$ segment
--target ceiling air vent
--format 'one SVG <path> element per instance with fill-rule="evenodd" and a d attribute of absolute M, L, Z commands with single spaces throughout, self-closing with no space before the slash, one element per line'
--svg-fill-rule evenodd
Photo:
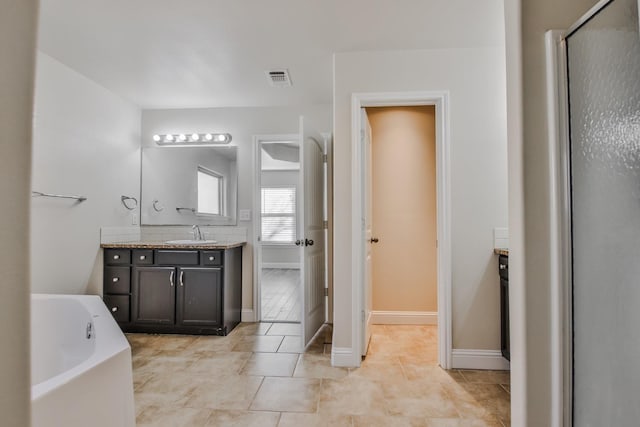
<path fill-rule="evenodd" d="M 288 87 L 293 86 L 287 69 L 274 69 L 266 71 L 269 82 L 272 87 Z"/>

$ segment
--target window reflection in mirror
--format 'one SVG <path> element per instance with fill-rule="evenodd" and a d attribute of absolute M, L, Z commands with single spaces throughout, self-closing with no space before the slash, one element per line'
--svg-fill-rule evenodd
<path fill-rule="evenodd" d="M 222 196 L 224 192 L 223 186 L 224 182 L 222 175 L 207 169 L 199 165 L 197 172 L 197 210 L 198 214 L 215 215 L 223 215 L 223 203 Z"/>

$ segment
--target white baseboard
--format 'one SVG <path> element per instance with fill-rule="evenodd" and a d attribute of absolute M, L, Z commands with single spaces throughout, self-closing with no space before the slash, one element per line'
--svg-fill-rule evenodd
<path fill-rule="evenodd" d="M 241 316 L 241 322 L 256 322 L 254 310 L 252 309 L 242 309 Z"/>
<path fill-rule="evenodd" d="M 335 367 L 357 367 L 358 365 L 354 359 L 354 352 L 353 348 L 349 347 L 348 348 L 332 347 L 331 358 L 331 365 Z"/>
<path fill-rule="evenodd" d="M 376 324 L 393 324 L 416 325 L 437 325 L 438 316 L 437 312 L 402 311 L 371 311 L 371 323 Z"/>
<path fill-rule="evenodd" d="M 453 349 L 452 354 L 452 369 L 467 369 L 490 370 L 510 370 L 510 364 L 508 360 L 503 357 L 500 350 L 485 350 L 463 349 Z"/>
<path fill-rule="evenodd" d="M 265 269 L 300 269 L 300 264 L 298 263 L 269 263 L 263 262 L 262 264 L 262 268 Z"/>

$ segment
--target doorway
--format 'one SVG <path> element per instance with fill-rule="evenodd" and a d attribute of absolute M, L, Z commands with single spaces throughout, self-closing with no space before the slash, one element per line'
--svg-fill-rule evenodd
<path fill-rule="evenodd" d="M 436 203 L 435 106 L 390 107 L 367 107 L 362 114 L 371 127 L 370 161 L 366 167 L 372 169 L 365 174 L 370 178 L 371 191 L 366 191 L 366 197 L 372 199 L 366 203 L 367 230 L 371 229 L 372 236 L 364 243 L 370 252 L 371 274 L 370 284 L 371 288 L 371 324 L 412 324 L 416 325 L 437 324 L 437 214 Z"/>
<path fill-rule="evenodd" d="M 352 242 L 360 242 L 352 247 L 352 262 L 355 266 L 353 280 L 355 284 L 352 305 L 352 318 L 355 342 L 355 347 L 360 351 L 353 355 L 353 366 L 360 366 L 361 356 L 365 354 L 371 332 L 372 316 L 372 296 L 368 284 L 370 275 L 367 269 L 367 239 L 375 238 L 366 227 L 367 199 L 366 195 L 370 188 L 371 177 L 367 176 L 367 165 L 370 160 L 364 138 L 367 133 L 366 118 L 363 114 L 363 109 L 369 107 L 394 107 L 433 106 L 435 113 L 436 210 L 437 232 L 436 249 L 437 259 L 436 263 L 437 299 L 438 362 L 445 370 L 451 366 L 451 284 L 450 205 L 448 101 L 448 92 L 402 92 L 398 93 L 356 93 L 352 95 L 352 150 L 354 157 L 352 196 Z"/>
<path fill-rule="evenodd" d="M 299 134 L 282 137 L 254 137 L 256 173 L 254 223 L 255 271 L 254 306 L 257 321 L 294 323 L 300 336 L 302 348 L 309 344 L 326 321 L 326 223 L 326 139 L 310 128 L 301 115 L 299 122 Z"/>
<path fill-rule="evenodd" d="M 282 322 L 299 323 L 301 319 L 300 291 L 301 287 L 300 266 L 300 256 L 298 248 L 295 244 L 299 213 L 297 207 L 297 198 L 299 194 L 300 168 L 298 143 L 296 135 L 258 141 L 259 187 L 259 223 L 260 231 L 259 246 L 257 247 L 259 263 L 257 273 L 259 277 L 259 322 Z"/>

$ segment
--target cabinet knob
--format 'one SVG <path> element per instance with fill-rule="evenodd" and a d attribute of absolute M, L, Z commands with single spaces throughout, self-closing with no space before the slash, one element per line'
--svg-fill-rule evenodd
<path fill-rule="evenodd" d="M 215 259 L 215 257 L 214 256 L 210 256 L 209 259 L 209 261 L 214 261 Z"/>
<path fill-rule="evenodd" d="M 111 310 L 112 312 L 116 312 L 118 311 L 118 307 L 112 307 Z"/>
<path fill-rule="evenodd" d="M 146 256 L 144 255 L 142 255 L 138 258 L 141 260 L 145 260 L 146 258 Z"/>
<path fill-rule="evenodd" d="M 114 254 L 113 259 L 116 260 L 120 259 L 120 255 L 115 255 Z"/>
<path fill-rule="evenodd" d="M 115 283 L 119 281 L 119 278 L 117 277 L 115 277 L 111 280 Z"/>

